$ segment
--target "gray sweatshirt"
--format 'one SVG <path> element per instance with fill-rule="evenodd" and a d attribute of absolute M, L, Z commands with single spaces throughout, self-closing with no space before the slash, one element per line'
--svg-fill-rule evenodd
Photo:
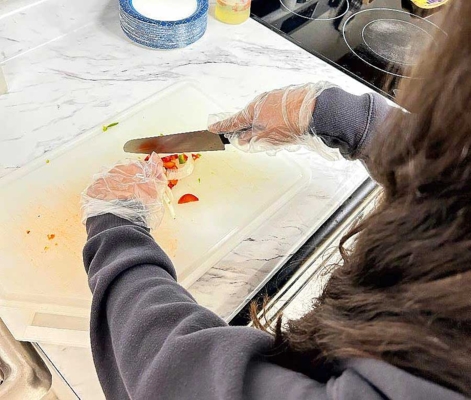
<path fill-rule="evenodd" d="M 325 384 L 276 364 L 266 356 L 273 344 L 273 338 L 266 333 L 247 327 L 231 327 L 209 310 L 197 304 L 191 295 L 176 282 L 176 275 L 172 263 L 147 230 L 110 214 L 91 218 L 87 222 L 88 240 L 84 249 L 84 262 L 93 296 L 91 315 L 91 343 L 96 370 L 107 399 L 191 399 L 218 400 L 265 399 L 270 400 L 327 399 L 344 400 L 351 399 L 374 400 L 395 399 L 399 400 L 464 399 L 461 395 L 380 361 L 369 359 L 346 359 L 337 374 Z M 364 157 L 371 135 L 386 113 L 386 105 L 380 96 L 370 94 L 359 97 L 347 94 L 339 89 L 329 89 L 319 97 L 313 119 L 317 133 L 328 145 L 338 147 L 344 155 L 351 158 Z"/>

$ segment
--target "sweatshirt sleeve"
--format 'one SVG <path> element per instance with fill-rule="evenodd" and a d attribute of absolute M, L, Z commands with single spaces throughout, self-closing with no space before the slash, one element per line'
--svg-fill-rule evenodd
<path fill-rule="evenodd" d="M 84 249 L 84 262 L 93 296 L 91 315 L 91 344 L 96 370 L 106 397 L 112 399 L 204 399 L 208 400 L 217 399 L 233 400 L 246 399 L 270 400 L 285 399 L 327 399 L 326 386 L 298 373 L 271 363 L 269 358 L 263 356 L 273 345 L 272 336 L 249 327 L 230 327 L 214 313 L 197 304 L 191 295 L 176 282 L 176 274 L 171 262 L 146 229 L 114 216 L 108 214 L 91 218 L 87 222 L 88 240 Z"/>
<path fill-rule="evenodd" d="M 311 122 L 311 131 L 321 138 L 326 145 L 333 148 L 338 148 L 344 157 L 350 159 L 359 159 L 368 163 L 369 146 L 385 120 L 391 108 L 383 97 L 377 94 L 370 93 L 359 96 L 351 94 L 339 88 L 335 87 L 327 89 L 318 97 Z"/>

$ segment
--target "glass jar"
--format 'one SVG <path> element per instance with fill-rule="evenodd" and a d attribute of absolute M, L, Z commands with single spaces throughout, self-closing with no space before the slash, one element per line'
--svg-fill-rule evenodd
<path fill-rule="evenodd" d="M 251 0 L 217 0 L 216 4 L 215 15 L 218 20 L 225 23 L 230 24 L 239 24 L 244 22 L 250 17 L 250 12 Z"/>

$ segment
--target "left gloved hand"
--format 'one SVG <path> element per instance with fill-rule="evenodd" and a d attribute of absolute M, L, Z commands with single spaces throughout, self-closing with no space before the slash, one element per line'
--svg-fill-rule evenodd
<path fill-rule="evenodd" d="M 110 213 L 144 227 L 154 229 L 160 224 L 164 213 L 164 207 L 162 197 L 167 184 L 167 180 L 161 159 L 157 154 L 153 153 L 148 161 L 132 161 L 118 164 L 111 168 L 95 175 L 93 181 L 83 193 L 81 199 L 82 220 L 83 224 L 91 217 Z"/>

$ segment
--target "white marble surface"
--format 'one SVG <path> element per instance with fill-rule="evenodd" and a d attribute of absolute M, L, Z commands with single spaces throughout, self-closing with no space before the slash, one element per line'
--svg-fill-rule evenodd
<path fill-rule="evenodd" d="M 0 62 L 10 60 L 29 51 L 37 49 L 53 41 L 60 39 L 66 34 L 82 28 L 91 22 L 96 20 L 105 13 L 109 2 L 87 0 L 75 1 L 53 0 L 0 0 L 0 16 L 1 20 L 0 27 Z"/>
<path fill-rule="evenodd" d="M 105 398 L 98 380 L 94 366 L 92 356 L 90 350 L 82 348 L 66 347 L 47 344 L 39 344 L 42 350 L 51 361 L 67 382 L 74 389 L 70 391 L 72 396 L 85 400 L 101 400 Z"/>
<path fill-rule="evenodd" d="M 164 88 L 183 79 L 192 79 L 213 98 L 226 105 L 227 111 L 236 110 L 260 92 L 287 85 L 319 80 L 330 80 L 355 93 L 368 92 L 366 87 L 255 22 L 251 20 L 240 26 L 223 25 L 210 16 L 207 33 L 201 40 L 188 48 L 169 52 L 150 50 L 133 44 L 120 31 L 116 1 L 100 0 L 75 2 L 70 0 L 2 0 L 0 4 L 0 59 L 9 87 L 9 93 L 0 96 L 0 176 L 8 174 L 12 169 L 22 167 L 29 161 L 76 138 L 91 128 Z M 313 175 L 312 184 L 298 195 L 295 207 L 279 212 L 192 286 L 190 290 L 199 302 L 226 318 L 294 252 L 303 242 L 355 189 L 367 176 L 359 164 L 346 162 L 328 163 L 315 156 L 303 156 L 312 164 Z M 102 399 L 88 350 L 45 345 L 44 349 L 82 399 Z M 15 4 L 21 8 L 15 13 Z"/>

